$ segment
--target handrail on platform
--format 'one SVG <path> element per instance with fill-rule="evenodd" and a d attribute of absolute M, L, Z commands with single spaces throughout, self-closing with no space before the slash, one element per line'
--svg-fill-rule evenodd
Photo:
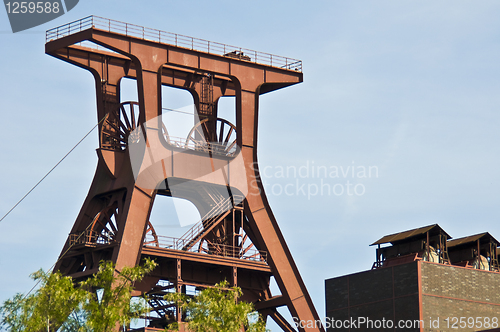
<path fill-rule="evenodd" d="M 189 49 L 228 57 L 243 61 L 246 61 L 295 71 L 302 72 L 302 61 L 299 60 L 243 48 L 178 34 L 144 27 L 132 24 L 109 19 L 92 15 L 46 31 L 46 42 L 55 40 L 92 28 L 120 34 L 128 36 Z"/>

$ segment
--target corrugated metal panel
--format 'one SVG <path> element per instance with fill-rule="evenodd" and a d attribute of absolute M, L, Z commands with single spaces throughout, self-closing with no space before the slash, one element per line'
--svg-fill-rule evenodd
<path fill-rule="evenodd" d="M 433 230 L 436 234 L 440 232 L 444 234 L 449 238 L 452 238 L 437 224 L 433 224 L 435 225 L 431 225 L 394 234 L 384 236 L 379 240 L 370 245 L 374 245 L 386 243 L 392 243 L 410 238 L 418 235 L 422 235 L 429 231 Z"/>
<path fill-rule="evenodd" d="M 448 241 L 447 246 L 448 248 L 477 241 L 479 239 L 487 241 L 490 240 L 498 244 L 499 242 L 492 236 L 487 232 L 483 233 L 482 233 L 465 237 L 452 240 Z"/>

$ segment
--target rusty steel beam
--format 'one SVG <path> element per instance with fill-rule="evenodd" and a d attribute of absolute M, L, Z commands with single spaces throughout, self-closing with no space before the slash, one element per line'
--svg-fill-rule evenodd
<path fill-rule="evenodd" d="M 283 331 L 288 332 L 296 332 L 296 328 L 295 330 L 282 315 L 275 309 L 270 309 L 264 312 L 266 313 L 264 314 L 272 318 L 275 322 Z"/>
<path fill-rule="evenodd" d="M 255 305 L 255 309 L 261 311 L 271 308 L 275 308 L 287 305 L 287 303 L 286 299 L 284 299 L 282 295 L 278 295 L 266 300 L 258 302 Z"/>
<path fill-rule="evenodd" d="M 179 250 L 144 246 L 142 250 L 142 255 L 161 258 L 176 258 L 193 262 L 213 264 L 215 265 L 226 266 L 250 269 L 265 272 L 271 272 L 271 268 L 264 262 L 251 261 L 228 257 L 224 257 L 213 255 L 209 255 Z"/>

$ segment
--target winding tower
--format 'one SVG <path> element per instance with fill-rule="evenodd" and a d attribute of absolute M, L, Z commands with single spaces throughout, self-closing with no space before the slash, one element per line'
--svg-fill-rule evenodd
<path fill-rule="evenodd" d="M 113 260 L 118 271 L 125 266 L 136 266 L 144 256 L 155 258 L 159 266 L 136 287 L 136 295 L 147 293 L 152 312 L 150 325 L 160 327 L 171 321 L 182 321 L 183 315 L 179 308 L 162 300 L 166 292 L 208 287 L 224 279 L 242 288 L 244 300 L 253 302 L 264 318 L 270 317 L 285 331 L 296 331 L 276 309 L 285 305 L 293 317 L 303 321 L 320 321 L 268 203 L 259 175 L 257 160 L 257 132 L 259 95 L 302 82 L 303 78 L 301 61 L 137 26 L 94 16 L 89 17 L 46 31 L 46 53 L 91 72 L 95 80 L 99 129 L 98 165 L 89 192 L 61 253 L 55 269 L 76 279 L 84 279 L 95 273 L 101 260 Z M 149 219 L 153 204 L 158 194 L 190 200 L 203 218 L 180 238 L 169 238 L 158 234 Z M 196 109 L 193 126 L 186 138 L 178 139 L 168 135 L 169 123 L 161 116 L 162 86 L 184 89 L 192 94 Z M 224 96 L 235 96 L 236 125 L 218 117 L 218 100 Z M 137 84 L 138 100 L 121 102 L 120 95 L 122 78 L 134 79 Z M 270 289 L 271 278 L 275 279 L 281 294 L 273 295 Z M 323 331 L 321 327 L 298 327 L 299 331 Z"/>

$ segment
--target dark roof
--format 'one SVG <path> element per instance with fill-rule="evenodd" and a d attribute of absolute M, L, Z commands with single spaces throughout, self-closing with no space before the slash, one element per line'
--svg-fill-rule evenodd
<path fill-rule="evenodd" d="M 449 239 L 453 238 L 448 234 L 437 224 L 427 226 L 423 227 L 402 232 L 384 236 L 380 239 L 372 244 L 371 245 L 383 244 L 384 243 L 392 243 L 397 242 L 408 239 L 412 237 L 425 234 L 429 231 L 431 235 L 442 233 L 447 236 L 448 240 Z"/>
<path fill-rule="evenodd" d="M 448 241 L 447 244 L 448 248 L 461 245 L 470 243 L 475 242 L 479 239 L 488 241 L 488 240 L 497 244 L 498 246 L 499 242 L 496 239 L 487 232 L 486 232 L 478 234 L 464 237 Z"/>

